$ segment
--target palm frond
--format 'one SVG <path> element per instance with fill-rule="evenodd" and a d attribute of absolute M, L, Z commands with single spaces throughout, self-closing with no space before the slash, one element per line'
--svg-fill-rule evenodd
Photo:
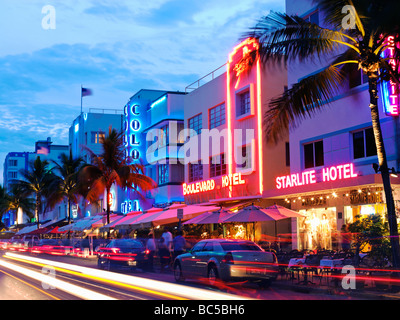
<path fill-rule="evenodd" d="M 316 24 L 307 21 L 297 16 L 290 16 L 284 13 L 274 13 L 262 18 L 246 35 L 258 39 L 260 44 L 259 53 L 263 62 L 270 60 L 289 60 L 298 59 L 299 61 L 310 60 L 322 57 L 333 52 L 343 45 L 358 51 L 358 48 L 355 46 L 356 40 L 342 32 L 320 27 Z"/>
<path fill-rule="evenodd" d="M 332 98 L 339 90 L 345 78 L 344 73 L 339 66 L 332 65 L 327 68 L 315 74 L 309 76 L 301 80 L 286 91 L 282 95 L 271 100 L 269 104 L 270 108 L 265 114 L 264 121 L 266 137 L 267 141 L 276 143 L 279 140 L 289 127 L 296 127 L 305 117 L 310 117 Z"/>

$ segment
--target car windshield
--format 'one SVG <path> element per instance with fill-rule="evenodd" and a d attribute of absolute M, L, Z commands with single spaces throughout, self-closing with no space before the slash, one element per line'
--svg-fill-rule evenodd
<path fill-rule="evenodd" d="M 143 246 L 140 241 L 134 240 L 124 239 L 126 240 L 115 240 L 110 242 L 108 246 L 108 247 L 125 248 L 131 248 L 138 249 L 143 247 Z"/>
<path fill-rule="evenodd" d="M 220 244 L 224 251 L 248 251 L 246 250 L 255 251 L 262 251 L 262 249 L 260 247 L 253 243 L 249 242 L 221 242 Z"/>

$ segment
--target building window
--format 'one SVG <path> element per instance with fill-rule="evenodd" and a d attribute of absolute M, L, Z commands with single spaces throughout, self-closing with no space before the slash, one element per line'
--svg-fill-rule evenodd
<path fill-rule="evenodd" d="M 349 77 L 348 75 L 349 81 L 349 89 L 356 87 L 363 84 L 368 83 L 368 76 L 360 69 L 359 68 L 357 64 L 351 63 L 348 65 L 349 71 Z"/>
<path fill-rule="evenodd" d="M 189 119 L 188 120 L 188 125 L 189 129 L 195 130 L 194 131 L 198 134 L 202 133 L 201 132 L 202 126 L 202 115 L 201 113 Z M 193 133 L 191 133 L 191 136 L 195 134 Z"/>
<path fill-rule="evenodd" d="M 12 167 L 16 167 L 18 164 L 18 160 L 16 159 L 9 159 L 9 166 Z"/>
<path fill-rule="evenodd" d="M 166 125 L 160 128 L 159 147 L 165 146 L 167 145 L 169 136 L 169 127 L 170 126 Z"/>
<path fill-rule="evenodd" d="M 373 156 L 377 155 L 376 145 L 375 143 L 375 139 L 372 128 L 367 128 L 367 129 L 360 131 L 354 132 L 353 135 L 353 149 L 354 159 L 356 159 Z"/>
<path fill-rule="evenodd" d="M 158 167 L 158 184 L 163 184 L 168 182 L 169 180 L 169 164 L 167 163 L 165 164 L 159 164 Z"/>
<path fill-rule="evenodd" d="M 290 146 L 289 142 L 285 142 L 285 154 L 286 166 L 290 167 Z"/>
<path fill-rule="evenodd" d="M 203 179 L 203 165 L 201 164 L 189 164 L 189 182 L 190 182 Z"/>
<path fill-rule="evenodd" d="M 100 140 L 105 138 L 105 134 L 106 133 L 98 131 L 100 132 L 91 132 L 91 143 L 97 144 L 101 142 L 102 141 Z"/>
<path fill-rule="evenodd" d="M 224 153 L 213 157 L 210 157 L 210 177 L 214 177 L 224 175 L 226 174 L 226 168 L 225 157 Z"/>
<path fill-rule="evenodd" d="M 251 109 L 251 103 L 250 94 L 250 90 L 249 92 L 248 90 L 244 92 L 239 94 L 238 97 L 238 104 L 239 102 L 238 111 L 238 116 L 244 115 L 250 113 Z"/>
<path fill-rule="evenodd" d="M 321 141 L 319 141 L 307 144 L 304 144 L 304 158 L 305 168 L 311 168 L 321 166 L 325 165 L 324 164 L 323 143 L 322 139 Z"/>
<path fill-rule="evenodd" d="M 209 129 L 212 129 L 221 125 L 225 124 L 225 103 L 224 103 L 210 109 L 209 112 Z"/>
<path fill-rule="evenodd" d="M 11 179 L 17 179 L 17 172 L 11 171 L 9 172 L 8 173 L 8 178 Z"/>

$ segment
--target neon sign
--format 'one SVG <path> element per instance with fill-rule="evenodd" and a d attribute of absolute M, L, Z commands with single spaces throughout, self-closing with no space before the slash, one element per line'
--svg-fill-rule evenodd
<path fill-rule="evenodd" d="M 121 203 L 121 211 L 124 215 L 125 214 L 132 211 L 140 211 L 139 202 L 138 200 L 127 200 Z"/>
<path fill-rule="evenodd" d="M 311 170 L 293 174 L 289 175 L 281 176 L 276 178 L 276 189 L 282 189 L 301 186 L 306 185 L 314 184 L 320 182 L 326 182 L 354 178 L 359 175 L 354 171 L 354 164 L 350 163 L 348 164 L 340 165 L 322 168 L 318 181 L 317 176 L 316 170 Z"/>
<path fill-rule="evenodd" d="M 201 181 L 189 184 L 183 183 L 183 196 L 193 194 L 210 191 L 214 190 L 216 186 L 216 182 L 215 179 L 210 179 Z M 221 177 L 221 187 L 224 188 L 232 186 L 242 185 L 246 183 L 246 181 L 242 179 L 241 173 L 235 173 L 233 174 L 228 174 Z"/>
<path fill-rule="evenodd" d="M 382 82 L 382 95 L 383 101 L 384 111 L 386 115 L 397 116 L 399 115 L 399 88 L 397 83 L 392 80 L 386 82 Z M 386 46 L 387 44 L 387 49 L 382 53 L 383 58 L 388 59 L 388 63 L 395 71 L 397 67 L 398 69 L 397 62 L 395 59 L 395 47 L 394 36 L 388 36 Z"/>

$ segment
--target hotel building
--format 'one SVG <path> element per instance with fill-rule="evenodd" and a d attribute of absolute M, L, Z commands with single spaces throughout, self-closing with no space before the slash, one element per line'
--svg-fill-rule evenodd
<path fill-rule="evenodd" d="M 343 225 L 353 222 L 361 216 L 375 214 L 385 215 L 386 207 L 381 176 L 373 168 L 378 162 L 370 115 L 368 85 L 360 70 L 354 70 L 354 74 L 349 80 L 348 86 L 325 107 L 311 118 L 305 120 L 289 133 L 290 165 L 290 174 L 276 174 L 273 186 L 263 191 L 263 198 L 275 200 L 285 200 L 291 208 L 305 214 L 305 218 L 300 218 L 292 222 L 292 247 L 300 249 L 313 249 L 317 248 L 334 249 L 341 249 L 341 230 Z M 380 120 L 389 168 L 393 168 L 396 173 L 399 168 L 399 118 L 386 113 L 386 102 L 382 98 L 379 102 Z M 322 13 L 309 0 L 286 0 L 287 14 L 299 16 L 317 23 L 322 23 Z M 324 67 L 316 63 L 288 63 L 288 81 L 289 87 L 300 79 L 309 75 Z M 397 212 L 399 209 L 400 191 L 398 178 L 392 177 L 392 186 Z"/>
<path fill-rule="evenodd" d="M 237 45 L 229 55 L 226 65 L 202 80 L 213 79 L 200 86 L 198 81 L 186 88 L 189 92 L 185 97 L 184 121 L 186 130 L 185 135 L 186 141 L 184 150 L 185 168 L 185 181 L 182 187 L 186 204 L 203 204 L 208 203 L 227 208 L 253 203 L 257 205 L 269 203 L 262 200 L 263 192 L 273 187 L 276 172 L 289 173 L 287 138 L 276 145 L 268 145 L 264 139 L 263 116 L 268 107 L 268 103 L 271 98 L 282 93 L 287 83 L 287 75 L 286 68 L 261 64 L 258 58 L 251 55 L 258 45 L 257 41 L 249 38 Z M 256 240 L 260 240 L 261 235 L 268 232 L 257 225 Z M 218 76 L 215 74 L 224 67 L 226 71 Z"/>

